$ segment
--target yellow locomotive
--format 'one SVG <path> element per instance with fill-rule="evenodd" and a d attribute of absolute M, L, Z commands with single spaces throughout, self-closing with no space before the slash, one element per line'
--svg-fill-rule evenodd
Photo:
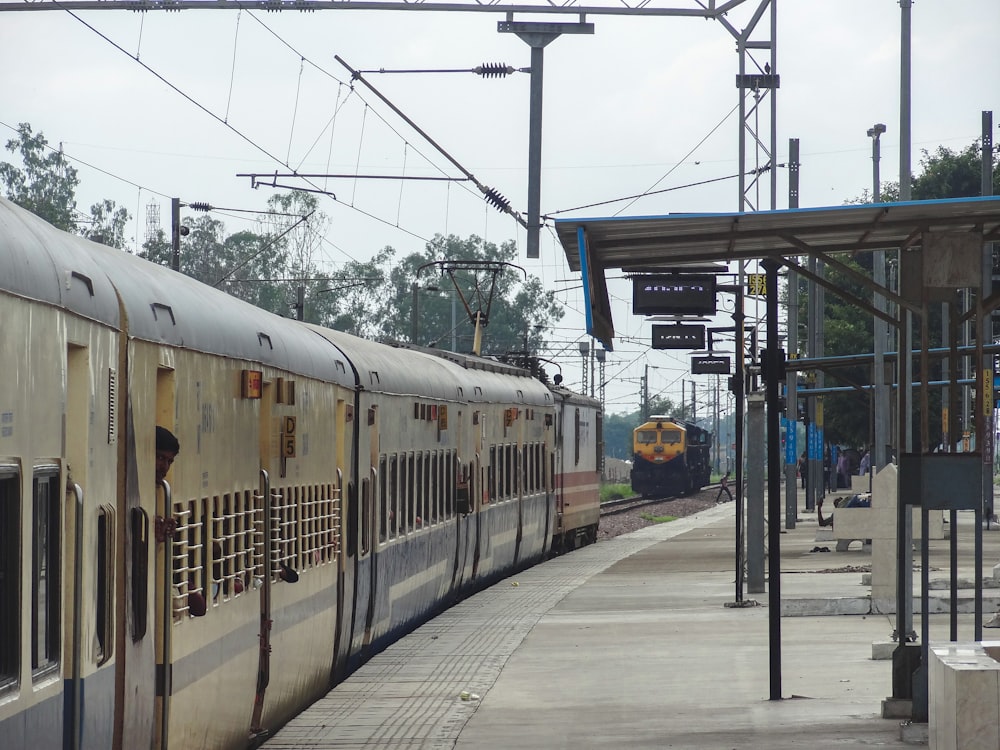
<path fill-rule="evenodd" d="M 633 430 L 633 464 L 631 476 L 632 491 L 645 497 L 681 495 L 692 492 L 708 484 L 710 476 L 710 448 L 713 437 L 712 433 L 692 423 L 675 419 L 671 417 L 655 415 Z"/>

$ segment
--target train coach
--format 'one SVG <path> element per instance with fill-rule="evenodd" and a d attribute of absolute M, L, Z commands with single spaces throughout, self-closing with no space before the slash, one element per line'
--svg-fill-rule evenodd
<path fill-rule="evenodd" d="M 9 366 L 0 391 L 0 747 L 129 748 L 243 748 L 257 744 L 374 653 L 457 599 L 556 552 L 596 539 L 601 441 L 600 402 L 533 378 L 525 370 L 487 358 L 379 344 L 269 314 L 165 268 L 55 229 L 0 198 L 0 355 Z M 181 447 L 165 479 L 156 480 L 156 427 L 174 432 Z"/>
<path fill-rule="evenodd" d="M 632 491 L 645 497 L 673 496 L 691 493 L 708 484 L 710 480 L 710 450 L 713 434 L 692 423 L 665 416 L 654 416 L 633 430 L 633 463 L 631 473 Z"/>

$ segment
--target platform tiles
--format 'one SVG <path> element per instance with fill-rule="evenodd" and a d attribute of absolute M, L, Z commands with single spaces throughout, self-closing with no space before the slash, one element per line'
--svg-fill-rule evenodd
<path fill-rule="evenodd" d="M 580 585 L 612 565 L 651 546 L 704 524 L 703 513 L 591 545 L 519 573 L 461 602 L 378 654 L 326 695 L 278 731 L 263 747 L 267 750 L 347 750 L 379 748 L 437 750 L 451 750 L 479 702 L 494 685 L 511 655 L 542 617 Z M 727 511 L 722 508 L 706 512 L 711 516 Z"/>

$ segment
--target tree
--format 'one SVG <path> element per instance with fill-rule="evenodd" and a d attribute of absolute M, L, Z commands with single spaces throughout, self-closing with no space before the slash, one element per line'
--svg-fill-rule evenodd
<path fill-rule="evenodd" d="M 100 202 L 91 206 L 90 210 L 92 219 L 88 228 L 85 223 L 81 234 L 91 240 L 118 249 L 126 249 L 125 229 L 130 218 L 128 211 L 123 207 L 117 207 L 114 201 L 105 199 Z"/>
<path fill-rule="evenodd" d="M 71 166 L 62 152 L 50 148 L 46 139 L 42 133 L 34 134 L 29 123 L 20 123 L 17 130 L 17 137 L 7 141 L 6 150 L 20 154 L 23 169 L 6 162 L 0 162 L 0 180 L 3 184 L 8 199 L 44 219 L 58 228 L 72 232 L 76 230 L 76 213 L 75 190 L 79 183 L 76 169 Z"/>
<path fill-rule="evenodd" d="M 453 327 L 451 323 L 452 295 L 462 292 L 456 303 L 456 324 L 459 349 L 471 352 L 474 332 L 472 317 L 477 312 L 486 313 L 491 287 L 494 291 L 487 324 L 482 332 L 482 353 L 495 355 L 527 349 L 537 352 L 544 346 L 543 331 L 564 316 L 553 292 L 544 290 L 536 277 L 525 278 L 515 269 L 507 266 L 494 277 L 489 272 L 454 271 L 454 285 L 448 275 L 436 276 L 434 267 L 420 268 L 439 260 L 470 261 L 492 261 L 498 264 L 511 264 L 517 257 L 516 245 L 511 241 L 498 245 L 473 235 L 464 240 L 454 236 L 436 235 L 423 252 L 406 256 L 389 272 L 390 296 L 378 330 L 383 338 L 410 341 L 414 314 L 414 284 L 417 285 L 416 311 L 419 343 L 445 346 Z"/>
<path fill-rule="evenodd" d="M 924 151 L 920 162 L 921 172 L 912 179 L 911 191 L 913 200 L 923 200 L 979 196 L 981 192 L 981 149 L 977 142 L 957 153 L 943 146 L 932 152 Z M 834 356 L 871 351 L 873 347 L 873 317 L 847 299 L 827 292 L 825 315 L 825 355 Z M 824 396 L 824 434 L 831 442 L 860 447 L 870 441 L 871 396 L 867 391 L 858 390 Z M 830 371 L 826 385 L 862 386 L 871 384 L 870 367 L 850 367 Z M 830 269 L 827 275 L 829 280 L 839 288 L 855 296 L 867 299 L 871 295 L 850 278 Z M 932 426 L 932 441 L 937 442 L 940 423 L 940 391 L 931 390 L 929 407 L 929 422 Z M 941 345 L 941 313 L 939 305 L 933 305 L 927 326 L 931 347 Z M 843 262 L 870 277 L 872 269 L 871 254 L 860 254 Z M 898 200 L 900 186 L 895 181 L 881 186 L 881 200 L 888 202 Z M 1000 193 L 1000 172 L 997 168 L 999 157 L 994 153 L 994 193 Z M 801 295 L 799 319 L 805 321 L 806 295 Z M 864 203 L 871 199 L 867 190 L 862 196 L 847 203 Z M 800 350 L 804 348 L 805 329 L 800 329 Z M 915 367 L 914 381 L 923 375 Z M 933 369 L 929 376 L 936 378 L 937 374 Z M 919 427 L 919 420 L 914 420 L 914 427 Z"/>
<path fill-rule="evenodd" d="M 76 208 L 75 190 L 79 183 L 77 171 L 69 163 L 62 151 L 53 150 L 42 133 L 33 133 L 29 123 L 20 123 L 17 137 L 6 142 L 6 150 L 19 154 L 23 167 L 19 168 L 8 162 L 0 162 L 0 179 L 8 199 L 64 231 L 73 232 L 106 245 L 120 249 L 125 249 L 125 227 L 131 217 L 126 209 L 117 207 L 114 201 L 105 199 L 91 206 L 89 218 L 80 217 Z"/>

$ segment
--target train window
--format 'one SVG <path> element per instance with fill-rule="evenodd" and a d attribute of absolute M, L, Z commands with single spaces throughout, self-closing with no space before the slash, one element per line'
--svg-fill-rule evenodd
<path fill-rule="evenodd" d="M 434 504 L 436 501 L 432 493 L 434 489 L 434 483 L 431 478 L 431 454 L 428 452 L 424 454 L 424 526 L 430 524 L 434 515 Z"/>
<path fill-rule="evenodd" d="M 424 507 L 425 499 L 424 484 L 425 478 L 423 452 L 418 452 L 415 456 L 415 479 L 413 483 L 413 487 L 415 498 L 413 517 L 414 521 L 414 527 L 418 529 L 420 528 L 426 515 Z"/>
<path fill-rule="evenodd" d="M 97 576 L 96 591 L 95 629 L 97 640 L 97 663 L 102 664 L 108 661 L 113 651 L 114 619 L 114 548 L 115 514 L 112 506 L 102 506 L 98 510 L 97 529 L 96 572 Z"/>
<path fill-rule="evenodd" d="M 576 407 L 574 417 L 574 464 L 578 465 L 580 461 L 581 433 L 581 417 L 579 408 Z"/>
<path fill-rule="evenodd" d="M 672 445 L 679 444 L 682 439 L 682 433 L 678 430 L 663 430 L 661 434 L 661 442 L 666 445 Z"/>
<path fill-rule="evenodd" d="M 406 499 L 406 458 L 405 454 L 399 454 L 395 459 L 395 468 L 393 474 L 394 505 L 395 511 L 395 530 L 394 535 L 398 536 L 405 533 Z"/>
<path fill-rule="evenodd" d="M 390 457 L 389 466 L 388 489 L 389 500 L 388 523 L 389 538 L 395 538 L 397 534 L 399 514 L 399 496 L 398 473 L 398 457 L 394 455 Z"/>
<path fill-rule="evenodd" d="M 636 443 L 643 445 L 655 445 L 658 441 L 658 433 L 654 430 L 641 430 L 636 433 Z"/>
<path fill-rule="evenodd" d="M 205 588 L 206 579 L 205 570 L 206 559 L 205 540 L 206 532 L 205 525 L 204 500 L 196 499 L 186 503 L 179 501 L 174 503 L 174 515 L 177 526 L 172 548 L 173 584 L 173 611 L 175 623 L 183 621 L 188 613 L 199 616 L 205 614 L 205 606 L 207 599 Z"/>
<path fill-rule="evenodd" d="M 285 563 L 296 569 L 299 565 L 298 530 L 298 504 L 296 500 L 297 488 L 285 488 L 278 491 L 278 496 L 272 500 L 272 511 L 271 515 L 276 525 L 272 530 L 273 549 L 276 555 L 272 565 L 272 573 L 276 578 L 280 573 L 280 564 Z"/>
<path fill-rule="evenodd" d="M 427 522 L 431 524 L 437 523 L 438 519 L 438 511 L 440 492 L 440 451 L 435 451 L 428 458 L 429 465 L 428 472 L 429 479 L 428 498 L 428 515 Z"/>
<path fill-rule="evenodd" d="M 0 650 L 0 696 L 6 691 L 17 687 L 20 668 L 20 654 L 19 621 L 21 609 L 18 596 L 19 590 L 21 549 L 20 542 L 21 525 L 20 516 L 20 488 L 19 475 L 16 469 L 4 467 L 0 470 L 0 643 L 5 644 Z"/>
<path fill-rule="evenodd" d="M 379 458 L 378 483 L 379 509 L 379 540 L 383 543 L 388 540 L 388 519 L 387 468 L 388 458 L 382 454 Z"/>
<path fill-rule="evenodd" d="M 485 502 L 493 501 L 497 496 L 497 463 L 498 459 L 496 446 L 490 447 L 490 461 L 488 469 L 488 493 Z"/>
<path fill-rule="evenodd" d="M 132 589 L 131 593 L 132 621 L 132 639 L 136 643 L 143 638 L 147 629 L 147 600 L 149 523 L 147 513 L 140 508 L 133 508 L 130 512 L 131 542 L 131 567 Z"/>
<path fill-rule="evenodd" d="M 504 488 L 502 495 L 504 499 L 508 499 L 514 496 L 516 489 L 514 483 L 516 479 L 516 454 L 512 445 L 507 445 L 504 448 Z"/>
<path fill-rule="evenodd" d="M 599 410 L 594 413 L 596 421 L 595 459 L 595 466 L 603 475 L 604 459 L 604 447 L 603 424 L 603 413 Z"/>
<path fill-rule="evenodd" d="M 61 520 L 58 470 L 46 468 L 36 471 L 33 480 L 31 614 L 31 665 L 33 676 L 38 678 L 50 675 L 58 669 L 60 654 L 60 604 L 62 596 L 60 575 L 61 569 L 60 526 Z"/>
<path fill-rule="evenodd" d="M 416 486 L 416 455 L 412 452 L 406 457 L 407 465 L 406 485 L 407 489 L 407 508 L 405 522 L 406 522 L 405 529 L 408 533 L 413 530 L 415 517 L 417 484 Z"/>
<path fill-rule="evenodd" d="M 361 484 L 361 553 L 366 554 L 370 551 L 372 531 L 371 525 L 372 521 L 372 509 L 371 480 L 367 478 L 363 478 Z M 319 523 L 318 519 L 313 523 Z"/>
<path fill-rule="evenodd" d="M 445 519 L 451 518 L 454 511 L 455 490 L 456 474 L 457 468 L 455 464 L 455 455 L 453 451 L 449 451 L 445 457 L 445 474 L 444 509 L 443 513 Z"/>

